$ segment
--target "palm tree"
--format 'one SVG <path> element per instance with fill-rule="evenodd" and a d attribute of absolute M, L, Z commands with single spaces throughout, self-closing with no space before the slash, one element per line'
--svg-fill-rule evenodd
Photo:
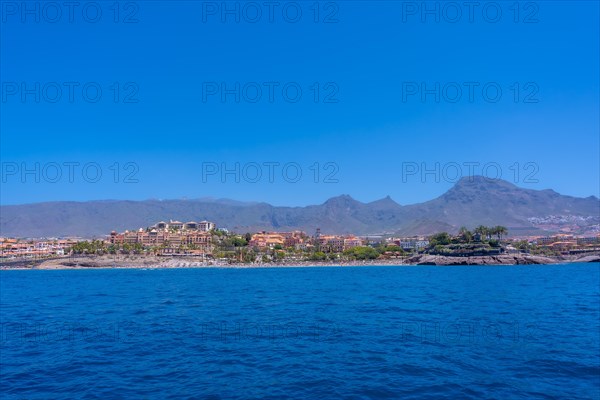
<path fill-rule="evenodd" d="M 472 233 L 465 227 L 464 226 L 459 229 L 459 235 L 463 241 L 464 240 L 466 243 L 470 243 L 472 241 L 473 237 Z"/>
<path fill-rule="evenodd" d="M 483 238 L 484 237 L 488 238 L 489 234 L 489 228 L 485 226 L 481 225 L 476 228 L 475 228 L 474 232 L 479 235 Z"/>
<path fill-rule="evenodd" d="M 499 241 L 500 240 L 501 240 L 503 235 L 507 234 L 508 231 L 506 227 L 497 225 L 493 228 L 494 230 L 494 232 L 497 236 Z"/>

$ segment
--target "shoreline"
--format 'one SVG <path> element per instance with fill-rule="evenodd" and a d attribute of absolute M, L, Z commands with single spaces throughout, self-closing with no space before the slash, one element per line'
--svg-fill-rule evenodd
<path fill-rule="evenodd" d="M 523 254 L 505 254 L 507 255 L 459 257 L 420 255 L 399 259 L 369 260 L 334 262 L 299 261 L 289 262 L 267 263 L 230 263 L 214 261 L 204 262 L 194 257 L 179 257 L 133 256 L 122 256 L 117 258 L 108 256 L 88 256 L 66 257 L 38 260 L 11 260 L 7 262 L 0 262 L 0 270 L 60 270 L 83 269 L 89 270 L 96 269 L 163 269 L 186 268 L 229 268 L 236 269 L 259 268 L 294 268 L 329 267 L 408 266 L 474 266 L 503 265 L 507 266 L 524 265 L 557 265 L 571 263 L 585 263 L 600 262 L 600 254 L 594 254 L 578 257 L 552 257 Z"/>

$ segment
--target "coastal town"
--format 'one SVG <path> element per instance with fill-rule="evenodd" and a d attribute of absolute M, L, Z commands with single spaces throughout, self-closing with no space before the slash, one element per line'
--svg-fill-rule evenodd
<path fill-rule="evenodd" d="M 0 265 L 4 267 L 14 264 L 22 265 L 28 261 L 41 261 L 49 259 L 88 256 L 128 256 L 196 259 L 198 263 L 222 265 L 235 264 L 278 264 L 312 262 L 347 263 L 355 261 L 371 261 L 410 260 L 413 256 L 426 255 L 453 257 L 478 257 L 523 254 L 552 257 L 580 256 L 600 253 L 600 234 L 585 236 L 566 234 L 523 237 L 509 236 L 507 228 L 500 226 L 490 227 L 480 226 L 470 230 L 464 227 L 454 234 L 443 232 L 427 236 L 404 237 L 377 235 L 368 236 L 324 234 L 318 228 L 311 234 L 301 231 L 278 232 L 272 231 L 237 233 L 218 227 L 213 221 L 158 221 L 151 226 L 120 232 L 112 231 L 103 238 L 86 239 L 82 238 L 48 238 L 40 239 L 0 238 Z"/>

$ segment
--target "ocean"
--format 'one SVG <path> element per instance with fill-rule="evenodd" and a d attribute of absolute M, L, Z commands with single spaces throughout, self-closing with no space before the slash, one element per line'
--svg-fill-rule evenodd
<path fill-rule="evenodd" d="M 1 399 L 94 398 L 173 398 L 228 399 L 268 398 L 320 399 L 337 398 L 362 399 L 600 399 L 600 265 L 596 263 L 545 266 L 359 267 L 269 268 L 132 269 L 0 271 L 0 395 Z"/>

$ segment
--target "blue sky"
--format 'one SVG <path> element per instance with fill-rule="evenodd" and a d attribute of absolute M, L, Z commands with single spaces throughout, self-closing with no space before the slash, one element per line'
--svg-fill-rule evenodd
<path fill-rule="evenodd" d="M 426 2 L 429 12 L 418 2 L 384 1 L 282 2 L 269 8 L 264 2 L 224 2 L 231 12 L 223 14 L 222 2 L 181 1 L 97 2 L 83 2 L 75 9 L 49 2 L 2 2 L 0 36 L 2 96 L 0 106 L 1 205 L 66 200 L 224 197 L 283 205 L 310 205 L 344 193 L 364 202 L 390 196 L 402 205 L 428 200 L 450 188 L 458 175 L 483 174 L 492 178 L 498 176 L 524 187 L 538 189 L 552 188 L 562 193 L 581 197 L 600 194 L 599 7 L 596 1 L 564 2 L 480 2 L 471 12 L 462 3 Z"/>

